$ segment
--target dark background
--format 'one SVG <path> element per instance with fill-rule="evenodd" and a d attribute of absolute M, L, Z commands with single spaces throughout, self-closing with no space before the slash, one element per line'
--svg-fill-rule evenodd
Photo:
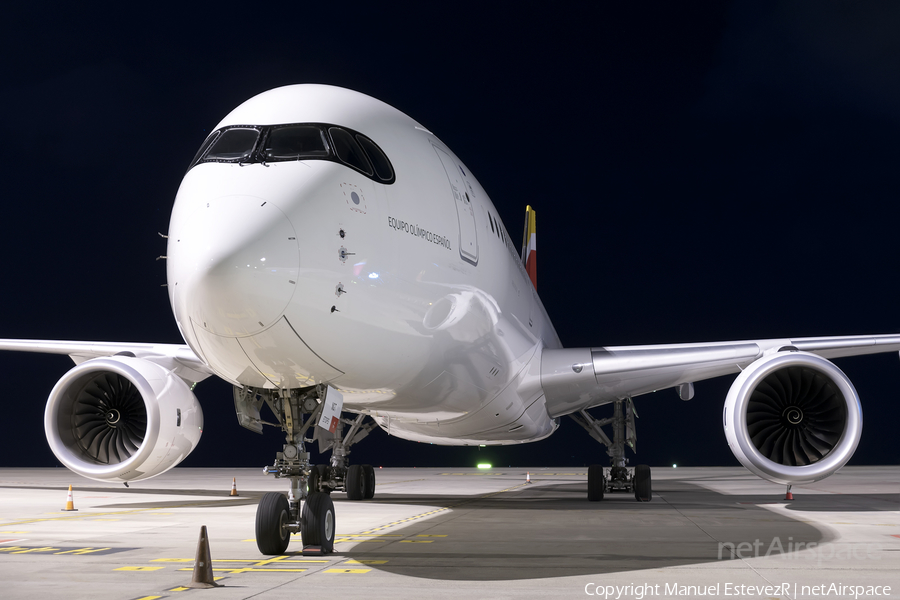
<path fill-rule="evenodd" d="M 900 107 L 900 5 L 889 2 L 753 2 L 732 3 L 511 3 L 492 8 L 462 3 L 396 5 L 381 3 L 217 3 L 169 10 L 156 4 L 99 8 L 41 3 L 5 9 L 0 30 L 0 168 L 3 204 L 0 337 L 181 343 L 166 297 L 164 254 L 169 211 L 186 165 L 208 132 L 228 111 L 252 95 L 280 85 L 311 82 L 345 86 L 385 100 L 430 128 L 460 156 L 490 194 L 509 231 L 520 232 L 526 203 L 538 210 L 539 291 L 565 345 L 611 345 L 900 332 L 895 274 Z M 720 413 L 732 377 L 697 383 L 695 399 L 682 403 L 671 390 L 637 398 L 639 460 L 654 465 L 737 465 L 725 442 Z M 354 449 L 354 460 L 387 466 L 570 465 L 605 462 L 602 448 L 567 418 L 558 433 L 541 443 L 503 448 L 447 448 L 391 439 L 380 429 Z M 0 357 L 4 409 L 0 425 L 0 466 L 57 465 L 43 437 L 44 402 L 55 381 L 72 365 L 67 357 L 4 353 Z M 863 439 L 851 464 L 896 464 L 900 365 L 896 354 L 839 360 L 864 400 Z M 281 440 L 274 430 L 261 439 L 236 425 L 229 385 L 208 379 L 196 389 L 206 416 L 205 436 L 184 465 L 260 466 L 271 462 Z"/>

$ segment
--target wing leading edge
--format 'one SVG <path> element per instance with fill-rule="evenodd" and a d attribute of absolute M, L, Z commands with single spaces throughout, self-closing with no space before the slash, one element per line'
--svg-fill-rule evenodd
<path fill-rule="evenodd" d="M 900 351 L 900 334 L 884 335 L 755 340 L 749 341 L 585 348 L 543 349 L 541 361 L 541 382 L 550 416 L 557 417 L 610 402 L 620 398 L 631 397 L 679 385 L 739 372 L 764 355 L 786 348 L 813 353 L 828 359 L 859 355 Z"/>
<path fill-rule="evenodd" d="M 170 370 L 186 381 L 197 382 L 204 380 L 215 373 L 186 345 L 112 342 L 0 339 L 0 350 L 20 351 L 50 354 L 66 354 L 77 364 L 94 358 L 112 356 L 123 353 L 127 353 L 160 365 Z"/>

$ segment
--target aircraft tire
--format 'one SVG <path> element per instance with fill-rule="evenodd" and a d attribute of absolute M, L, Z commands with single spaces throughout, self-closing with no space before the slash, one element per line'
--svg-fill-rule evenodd
<path fill-rule="evenodd" d="M 315 465 L 311 470 L 308 486 L 309 493 L 320 491 L 327 494 L 329 494 L 334 490 L 330 487 L 326 486 L 321 491 L 318 486 L 320 480 L 326 480 L 330 478 L 330 465 Z"/>
<path fill-rule="evenodd" d="M 370 465 L 362 465 L 364 484 L 364 488 L 363 499 L 370 499 L 374 497 L 375 491 L 375 473 L 374 468 Z"/>
<path fill-rule="evenodd" d="M 345 484 L 347 499 L 352 500 L 360 500 L 364 498 L 365 492 L 365 479 L 364 472 L 361 465 L 351 465 L 347 470 Z"/>
<path fill-rule="evenodd" d="M 276 492 L 269 492 L 262 497 L 258 505 L 256 519 L 256 538 L 259 551 L 266 555 L 278 555 L 284 553 L 288 546 L 290 539 L 290 531 L 284 526 L 291 520 L 289 503 L 284 494 Z"/>
<path fill-rule="evenodd" d="M 304 547 L 309 546 L 319 546 L 324 555 L 333 552 L 334 539 L 336 523 L 334 505 L 330 495 L 322 492 L 313 492 L 307 498 L 303 506 L 301 522 L 301 534 Z"/>
<path fill-rule="evenodd" d="M 598 501 L 603 499 L 604 493 L 603 466 L 599 465 L 590 465 L 588 469 L 588 501 Z"/>
<path fill-rule="evenodd" d="M 651 479 L 651 471 L 649 465 L 636 465 L 634 472 L 634 491 L 636 500 L 642 502 L 648 502 L 652 500 Z"/>

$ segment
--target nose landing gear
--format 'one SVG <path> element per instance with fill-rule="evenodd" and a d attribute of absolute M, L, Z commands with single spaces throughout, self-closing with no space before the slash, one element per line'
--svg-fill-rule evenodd
<path fill-rule="evenodd" d="M 319 386 L 290 390 L 269 390 L 246 387 L 234 389 L 235 407 L 240 425 L 261 434 L 263 425 L 279 426 L 285 433 L 286 441 L 273 464 L 264 468 L 264 473 L 291 480 L 289 495 L 271 492 L 264 495 L 258 505 L 256 519 L 256 540 L 260 553 L 272 555 L 285 553 L 292 534 L 301 533 L 304 554 L 327 554 L 333 551 L 336 526 L 335 506 L 329 494 L 333 491 L 346 491 L 349 500 L 373 498 L 375 486 L 374 469 L 369 465 L 348 465 L 349 447 L 362 439 L 377 425 L 373 422 L 363 426 L 364 415 L 354 415 L 353 419 L 341 419 L 334 434 L 315 426 L 323 409 L 328 386 Z M 305 444 L 318 441 L 320 451 L 332 450 L 331 465 L 312 465 Z M 261 421 L 259 411 L 264 402 L 278 419 L 278 424 Z M 350 426 L 344 436 L 343 431 L 345 424 Z M 313 440 L 307 437 L 312 432 Z"/>

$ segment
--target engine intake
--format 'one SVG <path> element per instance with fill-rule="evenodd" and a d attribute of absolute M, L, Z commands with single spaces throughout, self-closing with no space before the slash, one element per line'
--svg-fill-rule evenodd
<path fill-rule="evenodd" d="M 858 394 L 845 374 L 831 362 L 814 354 L 795 351 L 781 351 L 754 362 L 737 377 L 726 398 L 724 417 L 725 433 L 733 453 L 744 466 L 761 477 L 782 484 L 808 483 L 822 479 L 834 473 L 848 461 L 857 447 L 861 435 L 862 415 Z"/>
<path fill-rule="evenodd" d="M 143 359 L 121 356 L 94 359 L 81 363 L 63 376 L 51 392 L 45 412 L 45 430 L 51 450 L 64 465 L 78 474 L 100 481 L 135 481 L 149 478 L 164 472 L 182 461 L 199 442 L 203 423 L 202 411 L 194 395 L 182 379 L 163 367 Z"/>

